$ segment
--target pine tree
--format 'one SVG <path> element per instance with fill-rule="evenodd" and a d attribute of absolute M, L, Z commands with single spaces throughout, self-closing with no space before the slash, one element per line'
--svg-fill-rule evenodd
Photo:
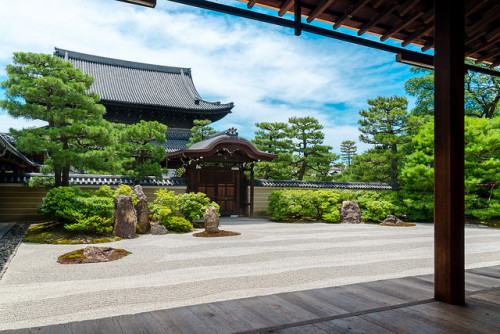
<path fill-rule="evenodd" d="M 398 190 L 399 186 L 398 179 L 398 175 L 401 167 L 402 155 L 401 149 L 403 145 L 411 141 L 409 136 L 410 126 L 408 121 L 407 102 L 406 98 L 397 96 L 390 97 L 379 97 L 368 101 L 369 106 L 368 110 L 361 110 L 359 113 L 361 118 L 358 122 L 360 125 L 359 129 L 362 133 L 359 139 L 363 142 L 376 145 L 377 150 L 370 152 L 375 154 L 374 159 L 379 161 L 383 160 L 387 161 L 387 166 L 384 174 L 389 176 L 389 182 L 393 190 Z"/>
<path fill-rule="evenodd" d="M 194 120 L 193 122 L 194 126 L 191 129 L 191 133 L 190 142 L 187 146 L 189 147 L 193 145 L 193 144 L 204 140 L 209 136 L 216 133 L 216 132 L 213 127 L 208 126 L 212 123 L 210 120 L 206 119 L 204 120 Z"/>
<path fill-rule="evenodd" d="M 356 144 L 354 141 L 343 141 L 341 144 L 340 149 L 342 154 L 341 155 L 343 159 L 347 163 L 347 167 L 351 167 L 351 162 L 353 158 L 357 153 L 357 149 Z"/>
<path fill-rule="evenodd" d="M 73 68 L 72 64 L 54 56 L 42 54 L 26 53 L 15 53 L 13 57 L 13 64 L 6 67 L 8 79 L 2 83 L 2 87 L 6 89 L 6 99 L 0 101 L 0 106 L 6 109 L 9 114 L 14 117 L 21 117 L 31 120 L 40 120 L 48 122 L 48 126 L 34 129 L 25 129 L 17 131 L 11 129 L 11 134 L 15 137 L 17 146 L 22 151 L 28 153 L 46 153 L 48 157 L 44 171 L 53 171 L 55 176 L 55 186 L 69 186 L 69 173 L 72 168 L 80 169 L 98 169 L 103 167 L 109 157 L 105 155 L 101 149 L 111 144 L 114 138 L 110 123 L 106 122 L 102 117 L 105 112 L 105 107 L 97 103 L 101 98 L 96 94 L 88 91 L 93 81 L 92 76 L 83 73 L 78 69 Z"/>

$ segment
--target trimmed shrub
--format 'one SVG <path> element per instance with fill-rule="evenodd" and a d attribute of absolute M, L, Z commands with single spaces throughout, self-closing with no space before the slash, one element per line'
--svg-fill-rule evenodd
<path fill-rule="evenodd" d="M 153 215 L 154 221 L 158 220 L 163 223 L 166 222 L 167 217 L 172 216 L 180 216 L 179 205 L 179 198 L 175 195 L 174 191 L 169 191 L 166 189 L 159 189 L 155 192 L 156 198 L 153 203 L 149 203 L 148 206 Z"/>
<path fill-rule="evenodd" d="M 338 208 L 343 201 L 348 200 L 356 201 L 360 207 L 365 221 L 382 221 L 388 214 L 403 215 L 403 211 L 397 193 L 390 192 L 360 191 L 355 192 L 349 191 L 321 190 L 304 190 L 286 189 L 272 192 L 269 198 L 269 203 L 267 212 L 274 220 L 285 221 L 315 221 L 340 222 L 340 217 Z"/>
<path fill-rule="evenodd" d="M 183 233 L 190 232 L 193 228 L 192 224 L 189 221 L 182 217 L 174 216 L 168 216 L 162 223 L 167 229 L 168 231 L 172 232 Z"/>
<path fill-rule="evenodd" d="M 340 218 L 338 209 L 338 205 L 344 196 L 340 192 L 334 191 L 293 190 L 291 189 L 272 192 L 269 198 L 269 204 L 267 213 L 272 216 L 274 220 L 287 221 L 299 221 L 303 220 L 310 221 L 322 220 L 330 222 L 338 222 Z"/>
<path fill-rule="evenodd" d="M 191 222 L 197 219 L 203 218 L 205 212 L 210 206 L 214 206 L 219 214 L 220 206 L 216 203 L 211 201 L 204 193 L 199 192 L 197 193 L 187 193 L 178 195 L 179 209 L 184 218 Z"/>

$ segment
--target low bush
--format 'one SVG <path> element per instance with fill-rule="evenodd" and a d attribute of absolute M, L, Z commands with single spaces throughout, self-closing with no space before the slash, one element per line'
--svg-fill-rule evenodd
<path fill-rule="evenodd" d="M 211 206 L 215 207 L 219 214 L 220 206 L 216 203 L 211 201 L 204 193 L 199 192 L 197 193 L 187 193 L 178 195 L 178 199 L 179 209 L 184 218 L 191 222 L 197 219 L 203 218 L 206 210 Z"/>
<path fill-rule="evenodd" d="M 160 189 L 155 192 L 156 198 L 154 202 L 149 204 L 149 208 L 153 215 L 153 220 L 159 220 L 162 224 L 166 225 L 171 217 L 182 218 L 190 223 L 190 228 L 192 228 L 191 222 L 197 219 L 203 218 L 205 212 L 208 207 L 213 206 L 219 211 L 219 206 L 216 202 L 211 202 L 209 198 L 203 193 L 188 193 L 176 195 L 173 191 L 169 191 L 166 189 Z"/>
<path fill-rule="evenodd" d="M 39 212 L 52 218 L 55 218 L 64 223 L 64 228 L 69 231 L 93 234 L 111 234 L 113 227 L 114 198 L 120 194 L 132 196 L 137 204 L 137 197 L 132 194 L 132 190 L 129 186 L 121 185 L 114 190 L 105 185 L 94 192 L 86 192 L 77 187 L 60 187 L 51 189 L 43 200 L 42 204 L 39 208 Z"/>
<path fill-rule="evenodd" d="M 166 217 L 164 221 L 162 221 L 162 224 L 166 227 L 168 231 L 173 232 L 181 233 L 190 232 L 193 228 L 192 224 L 189 221 L 182 217 L 174 216 L 168 216 L 170 217 Z"/>
<path fill-rule="evenodd" d="M 396 192 L 387 192 L 365 191 L 358 191 L 354 192 L 350 191 L 322 190 L 303 190 L 286 189 L 272 192 L 269 198 L 269 203 L 267 212 L 274 220 L 285 221 L 313 221 L 340 222 L 340 217 L 338 208 L 344 200 L 349 200 L 356 201 L 360 207 L 364 221 L 381 221 L 386 218 L 388 214 L 401 215 L 404 213 Z"/>

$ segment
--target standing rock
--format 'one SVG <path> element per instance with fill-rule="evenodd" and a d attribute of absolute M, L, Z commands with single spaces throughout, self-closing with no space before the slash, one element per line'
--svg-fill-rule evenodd
<path fill-rule="evenodd" d="M 215 233 L 219 232 L 218 226 L 219 226 L 220 219 L 216 209 L 213 205 L 206 210 L 204 220 L 204 227 L 206 232 L 209 233 Z"/>
<path fill-rule="evenodd" d="M 151 228 L 151 234 L 154 235 L 161 235 L 168 234 L 169 232 L 166 228 L 160 221 L 156 221 L 152 227 Z"/>
<path fill-rule="evenodd" d="M 361 211 L 356 201 L 344 201 L 343 200 L 342 205 L 340 212 L 341 223 L 348 224 L 360 224 L 361 222 Z"/>
<path fill-rule="evenodd" d="M 132 197 L 123 195 L 118 195 L 114 201 L 115 206 L 114 213 L 114 222 L 113 235 L 126 239 L 135 237 L 137 220 L 136 211 L 134 207 Z"/>
<path fill-rule="evenodd" d="M 149 216 L 150 212 L 148 208 L 147 202 L 147 198 L 143 191 L 142 187 L 140 185 L 136 185 L 133 189 L 133 193 L 137 196 L 139 202 L 135 205 L 136 215 L 137 215 L 138 233 L 143 234 L 149 232 L 151 226 L 149 220 Z"/>

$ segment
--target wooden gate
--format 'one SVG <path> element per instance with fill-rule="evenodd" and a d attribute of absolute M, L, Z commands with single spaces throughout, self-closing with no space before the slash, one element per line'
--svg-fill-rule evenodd
<path fill-rule="evenodd" d="M 191 192 L 200 192 L 204 193 L 213 201 L 220 205 L 220 213 L 222 216 L 237 215 L 241 215 L 245 214 L 245 205 L 241 201 L 243 193 L 246 187 L 242 187 L 243 178 L 242 171 L 229 168 L 204 167 L 201 169 L 194 169 L 187 172 L 190 193 Z"/>

